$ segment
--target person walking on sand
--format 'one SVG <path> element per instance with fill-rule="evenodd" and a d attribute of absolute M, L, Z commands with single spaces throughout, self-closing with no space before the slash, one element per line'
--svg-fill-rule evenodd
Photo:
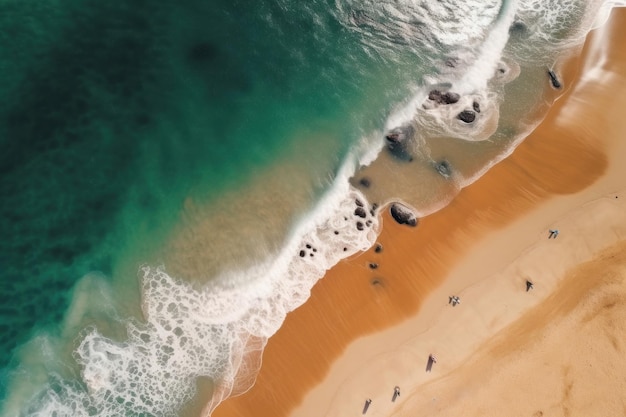
<path fill-rule="evenodd" d="M 400 396 L 400 389 L 397 385 L 394 389 L 394 393 L 392 398 L 392 402 L 396 402 L 395 401 L 398 396 Z"/>
<path fill-rule="evenodd" d="M 527 292 L 531 289 L 533 289 L 534 284 L 529 280 L 526 280 L 526 292 Z"/>
<path fill-rule="evenodd" d="M 560 230 L 556 229 L 555 228 L 553 238 L 556 239 L 558 237 L 559 231 Z"/>
<path fill-rule="evenodd" d="M 550 229 L 549 231 L 549 235 L 548 239 L 552 238 L 556 232 L 555 230 Z"/>
<path fill-rule="evenodd" d="M 429 354 L 428 360 L 427 363 L 426 372 L 431 372 L 433 364 L 437 362 L 437 360 L 433 354 Z"/>

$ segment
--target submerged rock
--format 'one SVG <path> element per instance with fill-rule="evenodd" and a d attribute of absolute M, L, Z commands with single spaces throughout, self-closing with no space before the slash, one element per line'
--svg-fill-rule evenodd
<path fill-rule="evenodd" d="M 458 114 L 457 118 L 466 123 L 470 123 L 474 122 L 476 118 L 476 113 L 473 111 L 469 110 L 465 110 Z"/>
<path fill-rule="evenodd" d="M 446 178 L 449 178 L 452 172 L 451 166 L 446 160 L 436 163 L 435 167 L 439 174 Z"/>
<path fill-rule="evenodd" d="M 472 106 L 474 111 L 477 113 L 480 113 L 480 104 L 476 101 L 474 101 Z"/>
<path fill-rule="evenodd" d="M 417 226 L 418 221 L 415 215 L 412 210 L 405 206 L 399 203 L 393 203 L 390 208 L 390 213 L 391 215 L 397 223 L 407 225 L 413 227 Z"/>
<path fill-rule="evenodd" d="M 454 104 L 460 100 L 460 95 L 456 93 L 450 92 L 444 92 L 435 89 L 429 92 L 428 99 L 434 101 L 439 104 Z"/>
<path fill-rule="evenodd" d="M 368 188 L 370 187 L 371 183 L 370 179 L 365 177 L 362 177 L 359 182 L 363 187 Z"/>
<path fill-rule="evenodd" d="M 527 27 L 525 23 L 519 20 L 515 20 L 511 25 L 509 29 L 509 33 L 526 33 L 527 31 Z"/>
<path fill-rule="evenodd" d="M 395 132 L 391 132 L 385 136 L 385 139 L 391 144 L 399 144 L 403 143 L 406 138 L 405 134 L 402 132 L 393 131 Z"/>
<path fill-rule="evenodd" d="M 397 158 L 410 161 L 413 159 L 408 150 L 408 145 L 414 134 L 414 128 L 408 124 L 400 127 L 395 128 L 386 135 L 385 136 L 387 143 L 387 149 Z"/>

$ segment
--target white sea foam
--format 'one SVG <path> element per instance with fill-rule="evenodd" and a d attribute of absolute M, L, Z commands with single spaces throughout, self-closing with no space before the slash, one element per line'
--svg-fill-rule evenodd
<path fill-rule="evenodd" d="M 127 323 L 128 339 L 120 343 L 110 340 L 93 327 L 86 329 L 73 356 L 79 365 L 84 386 L 61 380 L 38 396 L 28 413 L 33 416 L 68 416 L 171 415 L 192 398 L 195 392 L 195 379 L 202 376 L 214 380 L 216 384 L 214 400 L 206 407 L 207 414 L 234 389 L 241 392 L 250 386 L 258 369 L 240 369 L 245 357 L 263 349 L 266 340 L 278 330 L 286 315 L 308 299 L 312 287 L 325 271 L 341 259 L 370 247 L 376 239 L 379 227 L 378 220 L 362 195 L 348 185 L 348 179 L 354 168 L 352 164 L 346 162 L 333 186 L 312 212 L 303 219 L 293 232 L 287 244 L 277 257 L 248 270 L 229 273 L 200 288 L 167 274 L 164 268 L 141 267 L 141 277 L 145 322 L 131 321 Z M 355 213 L 359 203 L 364 206 L 360 216 Z M 361 222 L 362 231 L 357 228 L 357 222 Z"/>
<path fill-rule="evenodd" d="M 626 0 L 607 0 L 603 1 L 596 1 L 601 3 L 596 17 L 593 22 L 591 29 L 594 29 L 604 25 L 608 18 L 612 9 L 616 7 L 626 7 Z"/>
<path fill-rule="evenodd" d="M 277 331 L 287 314 L 309 299 L 311 288 L 326 270 L 345 257 L 366 249 L 374 243 L 379 229 L 378 219 L 370 213 L 365 198 L 349 186 L 347 180 L 355 167 L 345 164 L 333 187 L 319 204 L 294 230 L 288 242 L 277 257 L 246 271 L 232 272 L 199 289 L 170 276 L 163 269 L 144 267 L 143 272 L 144 307 L 147 323 L 129 323 L 129 340 L 122 347 L 107 341 L 94 331 L 88 333 L 77 351 L 77 361 L 83 365 L 83 376 L 90 389 L 90 398 L 100 398 L 98 403 L 116 404 L 103 396 L 110 391 L 124 394 L 124 408 L 130 403 L 159 410 L 174 410 L 193 395 L 193 380 L 199 376 L 208 376 L 218 383 L 214 400 L 207 408 L 208 413 L 238 385 L 238 366 L 251 349 L 262 349 L 265 341 Z M 461 77 L 451 79 L 452 87 L 464 95 L 457 105 L 435 113 L 438 124 L 448 126 L 459 136 L 471 138 L 464 126 L 450 123 L 457 111 L 479 101 L 483 110 L 481 114 L 497 118 L 499 91 L 491 91 L 489 83 L 500 66 L 509 28 L 516 14 L 527 12 L 530 3 L 535 9 L 537 2 L 522 2 L 509 2 L 500 10 L 499 3 L 458 3 L 458 21 L 447 19 L 450 8 L 432 2 L 372 3 L 367 13 L 383 9 L 388 21 L 377 15 L 372 19 L 382 24 L 374 28 L 385 32 L 382 38 L 395 42 L 411 42 L 416 29 L 406 15 L 415 17 L 425 9 L 428 13 L 418 15 L 421 22 L 436 28 L 431 33 L 433 42 L 450 45 L 471 41 L 480 46 Z M 388 126 L 399 125 L 409 115 L 409 121 L 415 121 L 415 108 L 419 108 L 427 89 L 423 89 L 390 117 Z M 544 11 L 549 31 L 558 31 L 565 22 L 550 11 Z M 365 203 L 366 220 L 355 216 L 356 200 Z M 356 230 L 356 221 L 371 222 L 363 231 Z M 261 342 L 247 347 L 247 336 L 258 338 Z M 580 3 L 566 6 L 575 14 Z M 372 157 L 365 152 L 362 161 Z M 549 7 L 541 2 L 541 11 Z M 480 118 L 475 125 L 480 132 Z"/>
<path fill-rule="evenodd" d="M 421 52 L 432 49 L 437 52 L 437 59 L 441 70 L 439 74 L 426 75 L 424 86 L 415 90 L 412 96 L 392 111 L 386 122 L 385 131 L 407 124 L 417 125 L 417 134 L 441 134 L 469 140 L 483 140 L 488 138 L 497 125 L 499 92 L 489 91 L 488 84 L 497 73 L 496 69 L 502 65 L 502 55 L 508 39 L 508 31 L 516 13 L 517 1 L 509 1 L 502 4 L 498 1 L 488 2 L 461 2 L 447 1 L 435 3 L 415 0 L 391 5 L 387 2 L 354 2 L 338 0 L 337 5 L 344 23 L 364 36 L 386 41 L 402 39 L 404 43 L 418 45 Z M 442 87 L 463 95 L 458 103 L 424 109 L 423 105 L 430 90 Z M 464 110 L 472 110 L 475 101 L 481 108 L 481 112 L 476 114 L 476 121 L 469 126 L 457 119 L 457 115 Z M 449 66 L 440 54 L 447 50 L 451 57 Z M 388 45 L 380 44 L 379 48 L 386 49 Z"/>
<path fill-rule="evenodd" d="M 146 266 L 141 269 L 144 322 L 132 321 L 127 322 L 128 339 L 122 342 L 113 342 L 93 327 L 84 330 L 74 356 L 81 369 L 82 384 L 54 377 L 51 386 L 34 399 L 25 414 L 35 416 L 112 416 L 141 414 L 172 415 L 195 394 L 195 378 L 204 376 L 216 381 L 216 394 L 205 410 L 210 413 L 234 389 L 245 390 L 255 376 L 256 368 L 241 370 L 245 357 L 263 349 L 266 340 L 278 330 L 287 314 L 309 298 L 311 288 L 324 272 L 341 259 L 368 248 L 374 243 L 379 229 L 378 218 L 370 212 L 365 197 L 347 184 L 354 167 L 348 162 L 322 201 L 295 228 L 283 250 L 275 257 L 248 270 L 231 272 L 200 288 L 168 275 L 165 269 Z M 497 113 L 499 94 L 490 90 L 489 81 L 502 63 L 502 53 L 513 16 L 529 21 L 533 35 L 552 42 L 555 34 L 567 23 L 558 12 L 569 6 L 572 16 L 579 12 L 582 1 L 524 0 L 508 3 L 501 14 L 499 1 L 414 1 L 396 2 L 337 0 L 337 9 L 347 25 L 363 34 L 366 44 L 377 48 L 386 43 L 402 43 L 437 52 L 446 49 L 456 54 L 463 71 L 452 70 L 432 78 L 432 83 L 445 82 L 464 95 L 458 104 L 438 107 L 435 111 L 421 108 L 430 88 L 423 87 L 388 118 L 386 129 L 418 120 L 430 130 L 443 126 L 454 136 L 472 139 L 472 133 L 455 119 L 459 111 L 478 101 L 482 110 L 475 126 Z M 355 215 L 355 200 L 365 203 L 365 220 Z M 366 163 L 373 159 L 374 152 L 363 151 L 359 163 Z M 363 231 L 356 230 L 356 221 L 363 223 Z M 609 0 L 605 5 L 626 4 Z M 381 147 L 367 140 L 376 151 Z M 473 52 L 458 45 L 471 46 Z"/>
<path fill-rule="evenodd" d="M 391 45 L 403 45 L 420 54 L 427 52 L 437 54 L 446 49 L 456 49 L 461 45 L 469 46 L 483 38 L 485 34 L 484 30 L 495 20 L 499 12 L 500 4 L 499 0 L 479 1 L 461 1 L 446 0 L 435 2 L 424 0 L 387 1 L 373 0 L 336 0 L 337 17 L 339 21 L 362 35 L 364 44 L 385 56 L 385 50 Z"/>
<path fill-rule="evenodd" d="M 476 92 L 483 91 L 487 88 L 487 83 L 494 75 L 498 66 L 502 59 L 503 52 L 509 38 L 508 33 L 516 12 L 516 1 L 511 0 L 504 3 L 501 10 L 500 16 L 491 29 L 484 42 L 480 47 L 480 51 L 474 63 L 465 72 L 459 81 L 455 83 L 455 90 L 462 94 L 471 94 Z"/>
<path fill-rule="evenodd" d="M 557 54 L 563 51 L 580 45 L 584 40 L 588 32 L 606 20 L 609 11 L 617 2 L 613 1 L 590 0 L 520 0 L 516 18 L 520 26 L 517 36 L 521 38 L 513 47 L 515 56 L 518 61 L 533 64 L 542 62 L 549 66 Z"/>

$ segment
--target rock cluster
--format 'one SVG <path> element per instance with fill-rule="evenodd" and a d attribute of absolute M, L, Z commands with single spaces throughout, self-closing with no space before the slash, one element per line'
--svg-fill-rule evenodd
<path fill-rule="evenodd" d="M 317 249 L 310 244 L 306 242 L 305 247 L 307 249 L 302 249 L 300 250 L 299 255 L 300 257 L 304 257 L 308 254 L 310 257 L 314 257 L 315 256 L 314 253 L 317 252 Z"/>
<path fill-rule="evenodd" d="M 357 230 L 362 231 L 367 227 L 371 226 L 373 222 L 371 219 L 368 219 L 368 213 L 365 208 L 363 202 L 356 198 L 355 203 L 356 207 L 354 213 L 354 215 L 358 218 L 356 222 L 356 226 Z M 371 209 L 369 215 L 370 213 L 373 217 L 375 212 L 373 207 L 373 209 Z"/>
<path fill-rule="evenodd" d="M 414 134 L 414 128 L 409 125 L 405 125 L 392 129 L 385 137 L 387 144 L 387 149 L 397 158 L 410 161 L 413 159 L 408 150 L 408 145 Z"/>
<path fill-rule="evenodd" d="M 373 218 L 375 217 L 378 206 L 375 202 L 369 209 L 360 199 L 356 198 L 354 201 L 354 211 L 352 212 L 352 216 L 346 213 L 343 218 L 347 225 L 354 225 L 358 231 L 362 231 L 372 226 L 374 222 Z M 319 250 L 310 243 L 305 242 L 303 247 L 299 248 L 298 255 L 302 258 L 314 258 L 318 251 Z M 336 230 L 333 230 L 334 235 L 340 235 L 342 229 Z M 345 246 L 343 249 L 344 252 L 349 249 Z M 376 267 L 372 267 L 374 270 Z"/>
<path fill-rule="evenodd" d="M 456 93 L 452 92 L 443 92 L 436 89 L 429 92 L 428 98 L 438 104 L 443 104 L 445 105 L 450 104 L 454 104 L 460 100 L 460 95 Z"/>

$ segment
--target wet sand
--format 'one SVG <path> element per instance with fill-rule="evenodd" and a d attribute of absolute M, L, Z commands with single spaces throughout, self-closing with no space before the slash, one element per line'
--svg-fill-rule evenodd
<path fill-rule="evenodd" d="M 596 376 L 617 357 L 604 349 L 622 349 L 623 327 L 613 314 L 625 314 L 618 302 L 601 310 L 607 314 L 593 315 L 603 301 L 624 292 L 624 270 L 617 267 L 620 248 L 626 238 L 626 142 L 620 139 L 626 134 L 626 119 L 621 114 L 626 97 L 614 93 L 626 85 L 626 52 L 619 42 L 626 34 L 626 10 L 615 9 L 607 25 L 587 41 L 592 48 L 561 70 L 563 83 L 574 86 L 551 108 L 545 120 L 516 151 L 475 183 L 463 190 L 448 207 L 421 220 L 416 229 L 398 225 L 385 213 L 380 241 L 382 252 L 372 250 L 338 264 L 314 287 L 307 303 L 289 315 L 279 332 L 269 340 L 255 386 L 242 396 L 229 399 L 216 409 L 213 416 L 265 416 L 360 415 L 366 398 L 373 398 L 367 415 L 429 415 L 433 412 L 472 416 L 507 411 L 508 415 L 592 415 L 585 410 L 621 388 L 614 379 Z M 623 415 L 619 396 L 602 405 L 603 415 Z M 584 361 L 577 354 L 576 336 L 583 321 L 586 327 Z M 603 333 L 614 335 L 615 343 L 594 344 L 589 341 Z M 424 372 L 429 352 L 439 357 L 431 373 Z M 616 378 L 626 370 L 624 360 L 610 370 Z M 596 386 L 582 397 L 573 395 L 586 384 Z M 449 295 L 459 295 L 462 303 L 454 308 L 448 302 Z M 401 396 L 392 404 L 391 397 L 396 384 L 402 388 Z M 581 363 L 596 365 L 594 374 L 585 373 Z M 550 228 L 561 230 L 557 239 L 547 239 Z M 535 282 L 535 289 L 525 292 L 526 278 Z M 556 393 L 570 399 L 565 409 Z M 562 348 L 573 354 L 559 355 Z"/>

